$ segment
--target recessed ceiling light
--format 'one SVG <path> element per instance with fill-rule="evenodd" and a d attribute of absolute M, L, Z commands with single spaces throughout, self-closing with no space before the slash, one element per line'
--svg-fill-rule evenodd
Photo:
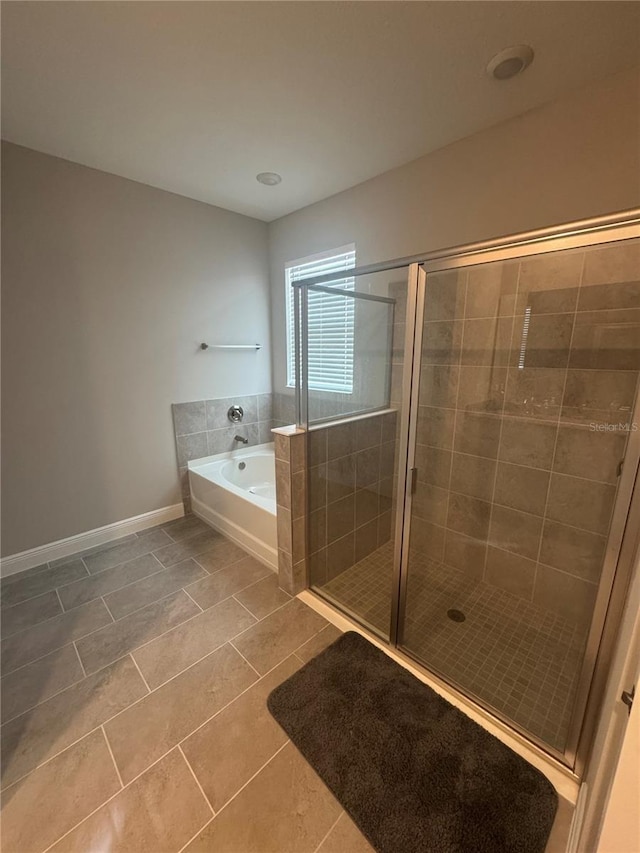
<path fill-rule="evenodd" d="M 516 45 L 505 49 L 496 54 L 487 65 L 486 70 L 489 76 L 497 80 L 504 80 L 509 79 L 519 74 L 529 66 L 534 57 L 534 53 L 531 47 L 527 45 Z"/>
<path fill-rule="evenodd" d="M 277 185 L 282 181 L 282 177 L 278 174 L 274 172 L 265 172 L 259 173 L 256 177 L 257 181 L 265 185 L 269 186 L 273 186 Z"/>

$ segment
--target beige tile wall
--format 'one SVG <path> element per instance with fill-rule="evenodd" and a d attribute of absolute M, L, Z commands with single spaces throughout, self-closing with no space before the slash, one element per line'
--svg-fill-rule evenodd
<path fill-rule="evenodd" d="M 411 547 L 586 625 L 589 620 L 597 588 L 617 484 L 618 465 L 624 454 L 628 432 L 613 425 L 629 423 L 640 371 L 640 244 L 632 243 L 581 250 L 433 275 L 428 278 L 423 341 L 417 450 L 418 486 L 414 499 Z"/>
<path fill-rule="evenodd" d="M 309 519 L 308 533 L 310 579 L 313 584 L 322 585 L 347 569 L 389 540 L 392 529 L 392 502 L 396 445 L 397 411 L 371 415 L 351 422 L 317 428 L 309 432 L 309 476 L 308 485 Z"/>
<path fill-rule="evenodd" d="M 307 586 L 307 527 L 306 523 L 307 505 L 307 432 L 292 426 L 277 429 L 273 432 L 275 452 L 277 521 L 278 561 L 279 586 L 291 595 L 295 595 Z"/>

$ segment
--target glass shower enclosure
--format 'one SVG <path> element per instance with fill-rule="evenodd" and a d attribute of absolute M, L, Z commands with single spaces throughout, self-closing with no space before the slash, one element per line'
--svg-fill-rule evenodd
<path fill-rule="evenodd" d="M 330 284 L 298 284 L 294 303 L 301 333 L 297 336 L 299 423 L 308 428 L 307 529 L 309 580 L 312 588 L 387 641 L 390 635 L 390 606 L 392 586 L 395 474 L 398 449 L 398 398 L 402 367 L 395 362 L 397 351 L 404 348 L 406 301 L 406 271 L 394 274 L 358 276 L 355 290 L 332 288 Z M 328 392 L 313 382 L 326 350 L 333 345 L 316 322 L 326 304 L 327 312 L 338 312 L 347 319 L 347 334 L 352 335 L 352 384 L 341 392 Z M 312 311 L 315 318 L 314 334 L 309 334 L 307 318 Z M 371 570 L 372 561 L 379 569 L 377 573 Z"/>
<path fill-rule="evenodd" d="M 599 674 L 607 662 L 602 640 L 613 583 L 623 584 L 631 568 L 617 565 L 640 454 L 638 379 L 640 372 L 640 227 L 637 217 L 627 216 L 448 252 L 438 256 L 393 263 L 375 272 L 354 270 L 356 289 L 337 297 L 353 306 L 354 389 L 332 399 L 308 386 L 308 365 L 330 341 L 308 339 L 305 318 L 310 298 L 337 299 L 329 281 L 301 285 L 299 295 L 299 422 L 308 429 L 307 516 L 309 586 L 318 594 L 547 753 L 579 772 L 587 752 L 590 721 L 597 710 Z"/>

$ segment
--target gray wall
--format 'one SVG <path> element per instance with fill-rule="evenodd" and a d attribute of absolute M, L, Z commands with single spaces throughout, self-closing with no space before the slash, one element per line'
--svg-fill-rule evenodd
<path fill-rule="evenodd" d="M 13 145 L 3 143 L 2 178 L 3 202 L 2 243 L 3 314 L 2 357 L 2 555 L 8 555 L 181 501 L 171 414 L 171 403 L 270 392 L 269 300 L 267 276 L 267 226 L 262 222 Z M 198 352 L 201 341 L 229 343 L 262 342 L 263 351 L 234 353 Z"/>
<path fill-rule="evenodd" d="M 399 257 L 640 206 L 640 77 L 637 70 L 612 76 L 591 87 L 462 140 L 270 224 L 274 393 L 286 390 L 284 292 L 284 268 L 286 261 L 354 242 L 358 265 Z"/>

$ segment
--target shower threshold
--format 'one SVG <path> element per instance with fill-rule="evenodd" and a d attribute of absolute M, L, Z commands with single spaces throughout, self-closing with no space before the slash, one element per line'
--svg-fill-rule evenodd
<path fill-rule="evenodd" d="M 511 724 L 474 697 L 465 693 L 431 670 L 401 647 L 395 647 L 377 630 L 365 625 L 359 616 L 350 614 L 342 604 L 336 606 L 324 593 L 310 587 L 298 594 L 298 598 L 321 615 L 341 631 L 357 631 L 419 679 L 546 775 L 562 798 L 566 799 L 571 807 L 575 806 L 579 791 L 580 779 L 562 760 L 517 727 Z"/>
<path fill-rule="evenodd" d="M 557 758 L 562 752 L 569 725 L 586 636 L 584 630 L 560 617 L 493 585 L 469 578 L 466 573 L 422 558 L 421 565 L 408 579 L 409 593 L 403 633 L 398 649 L 436 676 L 463 693 Z M 392 581 L 392 543 L 387 543 L 353 566 L 312 591 L 388 644 Z M 461 613 L 464 619 L 450 617 L 450 612 Z"/>

